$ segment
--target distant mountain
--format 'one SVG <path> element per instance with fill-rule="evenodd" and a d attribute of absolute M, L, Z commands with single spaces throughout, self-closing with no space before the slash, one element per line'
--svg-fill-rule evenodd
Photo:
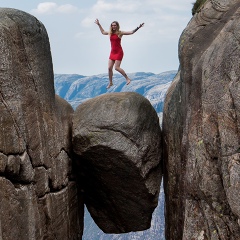
<path fill-rule="evenodd" d="M 149 99 L 152 104 L 155 108 L 157 112 L 162 112 L 163 105 L 163 101 L 165 96 L 166 91 L 170 84 L 176 74 L 176 71 L 170 71 L 158 74 L 141 72 L 128 74 L 132 81 L 128 86 L 125 80 L 120 74 L 115 74 L 113 80 L 114 85 L 109 89 L 105 89 L 108 84 L 108 74 L 102 74 L 91 76 L 85 76 L 73 74 L 74 75 L 66 74 L 55 74 L 55 89 L 57 94 L 68 101 L 71 105 L 75 108 L 81 103 L 86 100 L 106 93 L 115 92 L 136 92 L 144 96 Z"/>
<path fill-rule="evenodd" d="M 88 99 L 104 94 L 112 92 L 136 92 L 142 95 L 148 99 L 156 110 L 161 121 L 164 100 L 166 92 L 177 72 L 178 71 L 170 71 L 157 74 L 140 72 L 129 74 L 131 80 L 131 84 L 127 85 L 125 80 L 121 75 L 117 74 L 114 75 L 113 80 L 114 85 L 110 89 L 106 89 L 108 82 L 108 74 L 102 74 L 91 76 L 85 76 L 73 74 L 55 74 L 55 90 L 58 95 L 65 99 L 75 108 L 80 104 Z M 158 205 L 153 214 L 151 228 L 145 231 L 123 234 L 106 234 L 101 231 L 91 218 L 87 210 L 85 212 L 83 240 L 156 240 L 154 239 L 164 240 L 164 195 L 162 187 L 161 190 Z"/>

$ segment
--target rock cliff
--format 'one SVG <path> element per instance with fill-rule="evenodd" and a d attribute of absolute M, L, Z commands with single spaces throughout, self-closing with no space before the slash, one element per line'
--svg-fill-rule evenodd
<path fill-rule="evenodd" d="M 76 182 L 72 176 L 71 163 L 71 138 L 73 109 L 66 101 L 56 96 L 54 90 L 52 61 L 48 37 L 45 28 L 36 18 L 24 12 L 12 9 L 0 9 L 0 130 L 0 239 L 8 240 L 19 239 L 81 239 L 82 232 L 83 204 L 82 199 L 78 198 Z"/>
<path fill-rule="evenodd" d="M 83 207 L 85 202 L 96 222 L 104 231 L 117 233 L 142 230 L 150 227 L 152 213 L 157 204 L 161 180 L 161 133 L 158 116 L 148 100 L 136 93 L 110 94 L 93 99 L 79 106 L 75 113 L 69 103 L 55 95 L 53 79 L 53 69 L 49 41 L 45 26 L 34 17 L 21 11 L 13 9 L 0 9 L 0 160 L 0 239 L 7 240 L 19 239 L 30 240 L 53 239 L 76 240 L 82 238 L 83 224 Z"/>
<path fill-rule="evenodd" d="M 194 16 L 182 34 L 179 43 L 180 69 L 168 91 L 165 101 L 163 120 L 164 158 L 164 179 L 166 199 L 166 239 L 177 240 L 182 239 L 186 240 L 193 239 L 240 239 L 240 137 L 239 133 L 240 125 L 240 99 L 239 95 L 240 87 L 239 77 L 240 73 L 239 63 L 240 59 L 240 0 L 212 0 L 206 2 Z"/>

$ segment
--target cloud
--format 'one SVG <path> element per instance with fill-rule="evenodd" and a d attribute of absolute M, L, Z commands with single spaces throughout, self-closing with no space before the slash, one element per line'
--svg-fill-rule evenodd
<path fill-rule="evenodd" d="M 88 17 L 84 18 L 81 22 L 81 25 L 84 27 L 88 27 L 92 26 L 96 18 L 92 17 Z"/>
<path fill-rule="evenodd" d="M 175 1 L 177 0 L 160 0 L 162 1 L 156 0 L 145 0 L 141 2 L 143 2 L 149 6 L 159 8 L 166 10 L 167 9 L 177 11 L 177 12 L 186 11 L 190 9 L 193 1 L 185 0 Z M 188 6 L 189 3 L 189 8 Z"/>
<path fill-rule="evenodd" d="M 109 12 L 115 11 L 122 12 L 127 12 L 131 13 L 135 11 L 137 7 L 141 4 L 137 1 L 134 1 L 118 0 L 114 2 L 113 1 L 109 2 L 108 2 L 105 0 L 98 0 L 96 4 L 94 5 L 92 9 L 94 13 Z"/>
<path fill-rule="evenodd" d="M 39 3 L 36 9 L 31 10 L 32 13 L 37 14 L 49 14 L 60 13 L 67 14 L 75 12 L 79 9 L 78 8 L 70 4 L 59 5 L 54 2 L 42 2 L 44 3 Z"/>
<path fill-rule="evenodd" d="M 154 35 L 163 36 L 166 38 L 172 38 L 172 37 L 180 34 L 181 29 L 183 29 L 186 23 L 186 12 L 189 12 L 189 16 L 191 14 L 192 0 L 182 0 L 180 1 L 172 0 L 107 0 L 97 0 L 95 4 L 91 8 L 81 21 L 81 25 L 86 28 L 94 27 L 94 21 L 97 17 L 99 19 L 104 29 L 107 31 L 111 21 L 115 20 L 120 21 L 121 29 L 126 31 L 134 29 L 138 25 L 142 22 L 145 22 L 144 32 L 154 37 Z"/>
<path fill-rule="evenodd" d="M 117 19 L 119 15 L 126 16 L 126 14 L 134 14 L 136 10 L 137 9 L 138 9 L 141 4 L 137 1 L 133 0 L 117 0 L 113 1 L 103 0 L 97 0 L 97 2 L 93 5 L 91 9 L 89 9 L 89 14 L 81 21 L 81 25 L 84 27 L 89 27 L 93 26 L 94 21 L 97 17 L 101 20 L 106 18 L 111 19 L 110 21 Z"/>
<path fill-rule="evenodd" d="M 55 10 L 58 12 L 63 13 L 72 13 L 77 11 L 78 9 L 78 8 L 70 4 L 66 4 L 58 6 L 59 7 Z"/>
<path fill-rule="evenodd" d="M 53 13 L 56 9 L 57 8 L 57 4 L 53 2 L 46 2 L 38 4 L 37 9 L 34 9 L 30 12 L 41 14 L 49 14 Z"/>
<path fill-rule="evenodd" d="M 83 39 L 81 38 L 86 34 L 83 32 L 79 32 L 75 34 L 75 38 Z"/>
<path fill-rule="evenodd" d="M 99 14 L 114 13 L 130 13 L 130 14 L 138 12 L 143 13 L 148 13 L 150 14 L 154 12 L 161 12 L 165 11 L 170 10 L 176 11 L 178 13 L 189 10 L 190 9 L 192 4 L 192 0 L 183 0 L 179 1 L 173 0 L 123 0 L 116 0 L 112 1 L 108 0 L 97 0 L 97 2 L 93 5 L 92 10 L 91 8 L 92 13 L 96 14 L 101 13 Z M 189 8 L 188 9 L 187 4 L 189 4 Z"/>

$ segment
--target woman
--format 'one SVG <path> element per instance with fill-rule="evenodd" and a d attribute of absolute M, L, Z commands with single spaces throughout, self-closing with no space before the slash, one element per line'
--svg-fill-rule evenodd
<path fill-rule="evenodd" d="M 130 84 L 131 80 L 130 79 L 122 68 L 120 68 L 121 63 L 123 56 L 123 51 L 121 45 L 121 39 L 123 35 L 129 35 L 133 34 L 144 25 L 144 23 L 140 24 L 137 28 L 131 31 L 120 31 L 120 27 L 118 22 L 114 20 L 111 24 L 109 32 L 105 31 L 100 24 L 98 19 L 96 19 L 95 22 L 99 27 L 100 30 L 103 35 L 110 35 L 111 49 L 108 65 L 109 83 L 107 87 L 108 88 L 110 88 L 113 84 L 112 80 L 113 74 L 113 67 L 115 63 L 115 70 L 119 72 L 126 78 L 127 84 L 127 85 Z"/>

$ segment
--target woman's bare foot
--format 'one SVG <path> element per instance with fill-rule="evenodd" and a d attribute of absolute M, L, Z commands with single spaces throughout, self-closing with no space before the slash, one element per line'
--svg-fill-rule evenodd
<path fill-rule="evenodd" d="M 108 90 L 112 85 L 113 87 L 113 83 L 109 83 L 107 87 Z"/>
<path fill-rule="evenodd" d="M 129 85 L 131 81 L 128 77 L 127 79 L 127 83 L 125 84 Z"/>

